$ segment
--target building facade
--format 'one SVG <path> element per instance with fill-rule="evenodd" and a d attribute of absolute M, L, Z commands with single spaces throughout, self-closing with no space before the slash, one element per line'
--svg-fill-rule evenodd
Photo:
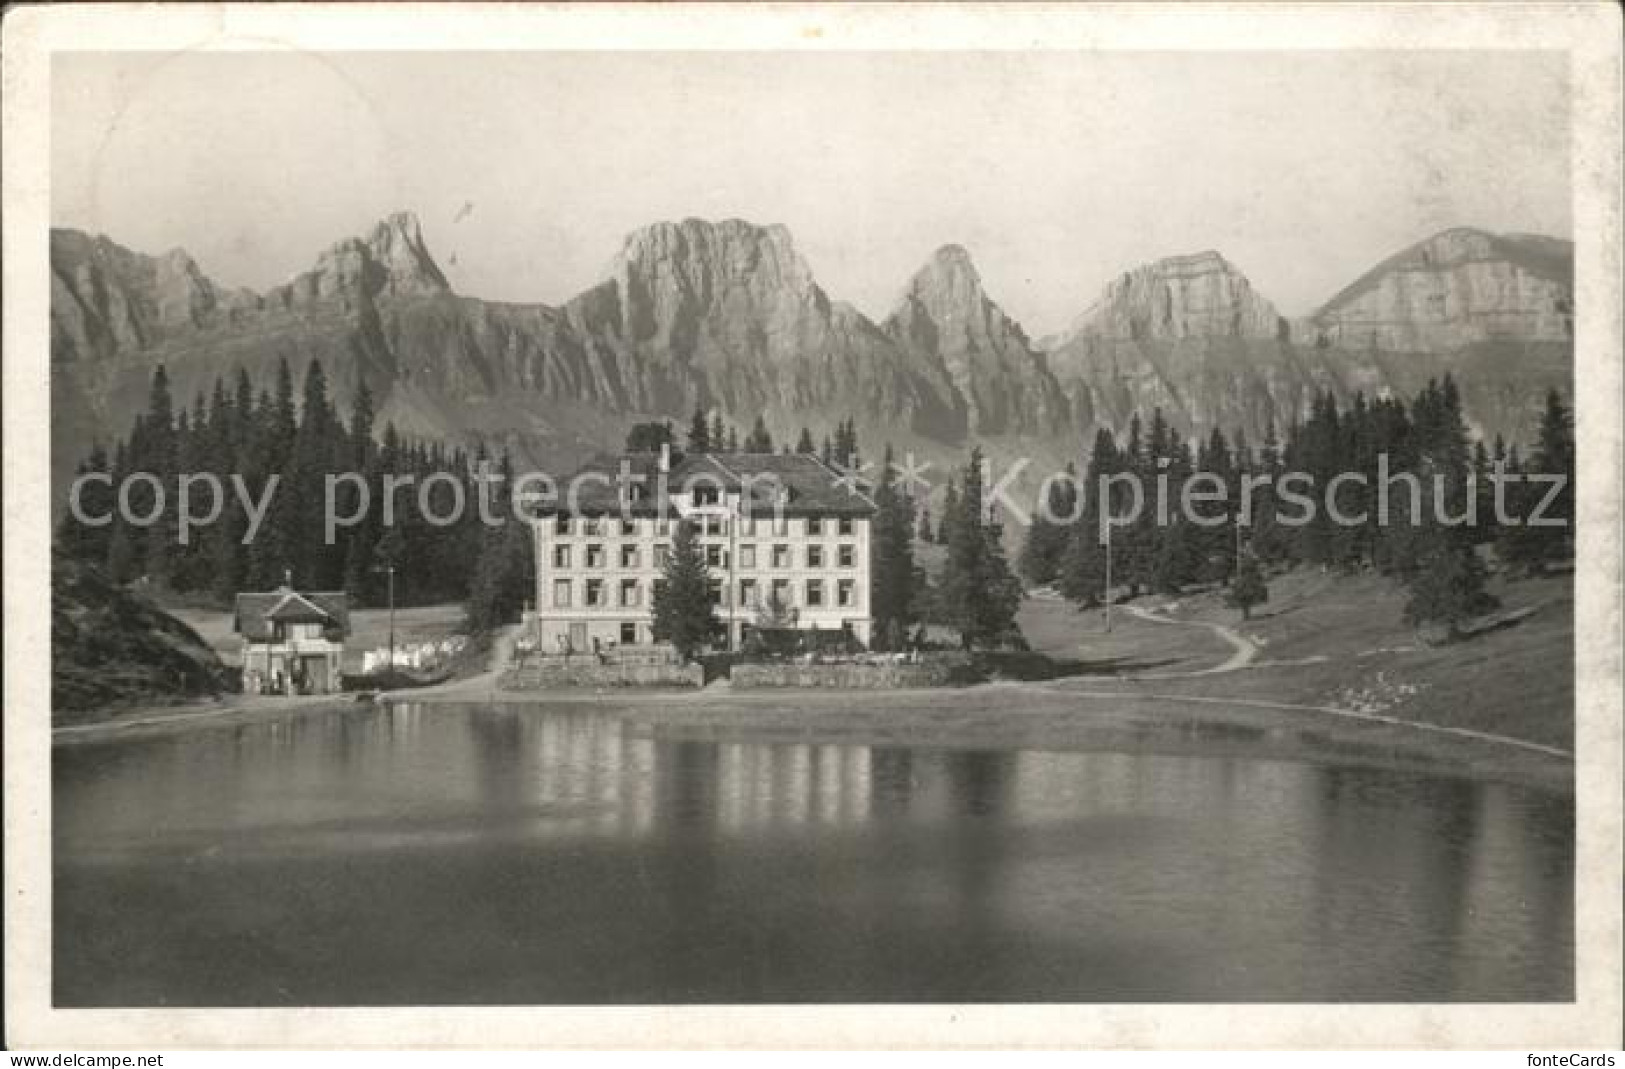
<path fill-rule="evenodd" d="M 243 688 L 245 693 L 336 693 L 342 689 L 342 664 L 349 627 L 347 594 L 340 592 L 299 593 L 285 585 L 272 592 L 238 594 L 236 600 L 233 629 L 242 639 Z"/>
<path fill-rule="evenodd" d="M 669 452 L 608 458 L 587 466 L 563 485 L 564 501 L 539 513 L 535 526 L 537 587 L 535 600 L 536 642 L 541 653 L 580 652 L 654 644 L 652 598 L 679 522 L 690 520 L 712 576 L 713 605 L 726 627 L 726 645 L 737 649 L 756 626 L 847 631 L 865 645 L 872 639 L 869 602 L 871 498 L 813 456 L 801 455 L 715 453 L 672 460 Z"/>

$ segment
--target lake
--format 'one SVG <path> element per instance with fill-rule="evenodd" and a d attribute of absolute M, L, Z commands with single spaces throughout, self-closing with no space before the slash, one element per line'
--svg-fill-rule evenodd
<path fill-rule="evenodd" d="M 58 748 L 54 755 L 54 999 L 59 1006 L 1081 1001 L 1567 1001 L 1573 997 L 1573 799 L 1515 786 L 1333 763 L 1116 752 L 987 751 L 686 740 L 631 726 L 600 704 L 365 707 L 160 737 Z"/>

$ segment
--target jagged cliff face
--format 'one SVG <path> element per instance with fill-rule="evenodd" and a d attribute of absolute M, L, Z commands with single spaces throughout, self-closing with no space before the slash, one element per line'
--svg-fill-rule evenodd
<path fill-rule="evenodd" d="M 1144 414 L 1159 406 L 1176 426 L 1197 434 L 1217 426 L 1229 433 L 1239 428 L 1257 441 L 1272 423 L 1281 428 L 1306 409 L 1317 391 L 1329 389 L 1340 395 L 1381 385 L 1369 375 L 1289 345 L 1287 323 L 1236 267 L 1214 252 L 1163 259 L 1128 272 L 1111 282 L 1067 333 L 1051 342 L 1050 360 L 1079 422 L 1123 429 L 1136 411 Z"/>
<path fill-rule="evenodd" d="M 1070 427 L 1070 407 L 1041 354 L 1034 349 L 1023 330 L 986 294 L 969 254 L 958 245 L 942 247 L 911 280 L 896 308 L 883 324 L 883 330 L 919 367 L 950 382 L 957 402 L 959 432 L 980 435 L 1063 435 Z"/>
<path fill-rule="evenodd" d="M 1468 229 L 1455 229 L 1441 233 L 1388 259 L 1330 300 L 1299 329 L 1302 340 L 1353 349 L 1368 348 L 1394 352 L 1440 352 L 1496 341 L 1567 344 L 1572 338 L 1572 245 L 1547 238 L 1521 235 L 1499 236 Z"/>
<path fill-rule="evenodd" d="M 295 309 L 317 304 L 332 303 L 358 309 L 364 302 L 393 298 L 426 297 L 450 293 L 450 286 L 424 244 L 416 215 L 398 212 L 378 223 L 366 238 L 350 238 L 335 245 L 321 254 L 314 268 L 268 293 L 263 304 L 269 308 Z"/>
<path fill-rule="evenodd" d="M 893 425 L 931 436 L 950 432 L 956 418 L 951 388 L 928 368 L 902 358 L 875 325 L 848 305 L 832 301 L 818 285 L 784 227 L 760 227 L 736 220 L 719 223 L 689 220 L 646 227 L 630 236 L 618 256 L 609 281 L 569 302 L 563 310 L 573 336 L 613 374 L 604 384 L 615 388 L 600 400 L 628 411 L 684 413 L 697 404 L 717 408 L 746 425 L 760 412 L 781 433 L 844 411 L 874 426 Z"/>
<path fill-rule="evenodd" d="M 51 236 L 52 303 L 51 312 L 53 363 L 104 360 L 144 350 L 177 335 L 230 322 L 237 313 L 257 305 L 258 299 L 245 291 L 220 291 L 183 250 L 176 249 L 155 258 L 132 252 L 103 237 L 56 229 Z"/>
<path fill-rule="evenodd" d="M 1070 334 L 1119 341 L 1165 341 L 1190 338 L 1223 337 L 1272 340 L 1282 337 L 1287 327 L 1270 302 L 1255 292 L 1248 279 L 1216 252 L 1166 258 L 1130 271 L 1112 282 L 1091 308 L 1076 322 Z"/>
<path fill-rule="evenodd" d="M 1306 415 L 1316 393 L 1327 389 L 1344 401 L 1356 394 L 1409 396 L 1449 370 L 1462 381 L 1468 417 L 1482 433 L 1527 439 L 1539 398 L 1551 384 L 1567 391 L 1572 359 L 1568 317 L 1573 310 L 1568 276 L 1572 245 L 1549 238 L 1495 236 L 1459 230 L 1446 232 L 1397 255 L 1353 283 L 1308 320 L 1291 324 L 1234 267 L 1214 252 L 1170 258 L 1131 271 L 1112 282 L 1068 332 L 1050 343 L 1050 362 L 1072 405 L 1076 422 L 1123 428 L 1132 414 L 1160 406 L 1176 425 L 1192 433 L 1241 430 L 1255 441 L 1272 424 L 1279 429 Z"/>
<path fill-rule="evenodd" d="M 619 441 L 638 418 L 684 418 L 699 404 L 744 428 L 760 414 L 779 440 L 856 416 L 862 440 L 876 452 L 885 440 L 945 461 L 977 439 L 1003 455 L 1074 458 L 1100 425 L 1118 429 L 1157 406 L 1186 433 L 1241 429 L 1254 439 L 1303 415 L 1317 391 L 1409 394 L 1446 369 L 1458 372 L 1469 417 L 1484 431 L 1523 441 L 1546 386 L 1566 387 L 1571 373 L 1569 243 L 1450 231 L 1380 264 L 1306 321 L 1288 326 L 1238 269 L 1213 252 L 1158 261 L 1115 279 L 1064 336 L 1036 346 L 987 294 L 967 252 L 953 245 L 941 250 L 909 281 L 893 313 L 880 325 L 823 291 L 784 228 L 693 220 L 647 226 L 628 237 L 606 280 L 559 306 L 486 302 L 452 293 L 412 215 L 402 212 L 320 254 L 312 269 L 262 295 L 217 286 L 179 249 L 153 258 L 75 231 L 52 232 L 53 469 L 60 487 L 93 438 L 123 434 L 144 403 L 153 366 L 165 364 L 179 404 L 241 367 L 265 384 L 282 358 L 300 375 L 311 358 L 323 360 L 338 404 L 347 409 L 356 381 L 365 378 L 384 419 L 409 435 L 462 441 L 475 436 L 509 446 L 521 463 L 558 468 Z"/>
<path fill-rule="evenodd" d="M 525 461 L 558 465 L 617 441 L 636 418 L 685 417 L 698 404 L 746 427 L 760 414 L 780 439 L 853 416 L 870 442 L 882 435 L 958 444 L 967 435 L 969 405 L 936 351 L 906 351 L 875 323 L 822 291 L 785 229 L 734 221 L 661 223 L 629 236 L 607 280 L 558 307 L 481 301 L 452 294 L 410 213 L 384 219 L 368 236 L 338 243 L 320 255 L 312 269 L 262 295 L 220 291 L 181 252 L 154 259 L 69 230 L 54 235 L 53 392 L 58 472 L 70 470 L 94 435 L 120 434 L 143 404 L 152 367 L 163 362 L 181 404 L 239 366 L 264 383 L 285 357 L 298 375 L 309 360 L 322 359 L 338 403 L 347 407 L 358 378 L 366 378 L 381 414 L 407 434 L 455 439 L 478 435 L 509 444 Z M 1053 384 L 1029 406 L 1019 389 L 1000 397 L 1000 365 L 974 360 L 978 411 L 996 397 L 1000 430 L 1060 429 Z M 1018 350 L 1019 331 L 995 309 L 975 312 Z"/>

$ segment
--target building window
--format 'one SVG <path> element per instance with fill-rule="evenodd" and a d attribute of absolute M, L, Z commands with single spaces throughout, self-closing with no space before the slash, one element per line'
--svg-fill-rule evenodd
<path fill-rule="evenodd" d="M 821 607 L 823 603 L 823 580 L 811 579 L 806 582 L 806 603 L 808 607 Z"/>
<path fill-rule="evenodd" d="M 568 608 L 572 605 L 571 581 L 566 579 L 555 580 L 553 594 L 553 602 L 555 608 Z"/>
<path fill-rule="evenodd" d="M 720 607 L 724 605 L 724 589 L 720 580 L 713 580 L 708 584 L 709 600 L 711 605 L 715 607 Z"/>
<path fill-rule="evenodd" d="M 704 547 L 706 564 L 710 567 L 723 567 L 723 547 L 716 544 L 709 544 Z"/>
<path fill-rule="evenodd" d="M 621 545 L 620 550 L 620 568 L 625 569 L 636 569 L 639 565 L 639 548 L 635 545 Z"/>
<path fill-rule="evenodd" d="M 570 532 L 570 518 L 565 515 L 558 515 L 555 519 L 555 533 L 567 536 Z"/>
<path fill-rule="evenodd" d="M 793 607 L 793 596 L 790 579 L 776 579 L 773 581 L 772 596 L 776 603 L 783 608 Z"/>
<path fill-rule="evenodd" d="M 837 605 L 843 607 L 850 607 L 854 605 L 855 587 L 853 580 L 849 579 L 840 579 L 837 584 Z"/>
<path fill-rule="evenodd" d="M 818 545 L 810 545 L 806 547 L 806 564 L 809 569 L 815 569 L 824 567 L 824 558 L 823 547 Z"/>
<path fill-rule="evenodd" d="M 555 545 L 553 555 L 553 564 L 555 568 L 562 569 L 567 569 L 571 567 L 571 547 L 568 545 Z"/>
<path fill-rule="evenodd" d="M 739 604 L 744 607 L 752 607 L 757 601 L 757 580 L 748 578 L 739 581 Z"/>
<path fill-rule="evenodd" d="M 620 585 L 620 606 L 625 607 L 633 607 L 638 605 L 640 600 L 640 590 L 638 582 L 632 579 L 624 579 Z"/>
<path fill-rule="evenodd" d="M 631 645 L 636 643 L 637 633 L 636 635 L 637 626 L 635 622 L 622 622 L 619 629 L 621 645 Z"/>
<path fill-rule="evenodd" d="M 838 563 L 840 567 L 849 568 L 855 566 L 855 547 L 850 544 L 843 544 L 838 547 Z"/>
<path fill-rule="evenodd" d="M 712 537 L 722 536 L 726 534 L 726 519 L 721 516 L 709 515 L 702 518 L 702 530 L 704 535 Z"/>
<path fill-rule="evenodd" d="M 720 488 L 714 485 L 702 485 L 695 488 L 693 492 L 693 501 L 696 506 L 713 506 L 720 503 Z"/>
<path fill-rule="evenodd" d="M 786 569 L 790 567 L 790 547 L 786 545 L 774 545 L 772 553 L 772 568 L 777 569 Z"/>
<path fill-rule="evenodd" d="M 842 536 L 849 536 L 853 534 L 854 526 L 854 522 L 852 518 L 848 517 L 843 517 L 838 520 L 838 534 Z"/>
<path fill-rule="evenodd" d="M 823 526 L 822 519 L 818 517 L 811 517 L 806 520 L 806 532 L 808 536 L 820 536 L 823 532 Z"/>
<path fill-rule="evenodd" d="M 588 579 L 586 583 L 586 597 L 585 604 L 590 607 L 601 607 L 604 603 L 604 584 L 602 579 Z"/>
<path fill-rule="evenodd" d="M 746 544 L 738 547 L 738 566 L 742 569 L 754 569 L 756 565 L 755 544 Z"/>
<path fill-rule="evenodd" d="M 589 536 L 597 536 L 601 534 L 602 526 L 600 519 L 597 517 L 588 517 L 583 520 L 583 533 Z"/>
<path fill-rule="evenodd" d="M 620 521 L 620 532 L 622 536 L 636 536 L 638 532 L 638 520 L 630 518 L 622 518 Z"/>
<path fill-rule="evenodd" d="M 585 566 L 590 569 L 600 568 L 604 566 L 604 547 L 600 544 L 588 544 L 585 551 Z"/>
<path fill-rule="evenodd" d="M 653 558 L 655 567 L 663 569 L 666 565 L 668 560 L 670 547 L 666 544 L 656 544 L 653 550 L 654 556 Z"/>

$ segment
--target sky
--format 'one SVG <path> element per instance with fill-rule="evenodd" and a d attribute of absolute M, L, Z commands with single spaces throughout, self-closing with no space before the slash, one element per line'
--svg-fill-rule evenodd
<path fill-rule="evenodd" d="M 1287 315 L 1306 314 L 1380 259 L 1449 225 L 1570 237 L 1569 96 L 1564 56 L 1539 52 L 1225 53 L 1032 52 L 796 53 L 264 53 L 82 53 L 57 56 L 52 76 L 52 222 L 97 232 L 144 253 L 184 247 L 217 283 L 263 289 L 310 267 L 321 250 L 400 208 L 418 212 L 427 243 L 458 292 L 487 299 L 560 303 L 604 278 L 627 233 L 656 220 L 736 218 L 788 226 L 823 289 L 877 319 L 889 312 L 912 274 L 944 243 L 969 248 L 989 293 L 1035 337 L 1066 327 L 1114 276 L 1157 257 L 1218 249 Z"/>

